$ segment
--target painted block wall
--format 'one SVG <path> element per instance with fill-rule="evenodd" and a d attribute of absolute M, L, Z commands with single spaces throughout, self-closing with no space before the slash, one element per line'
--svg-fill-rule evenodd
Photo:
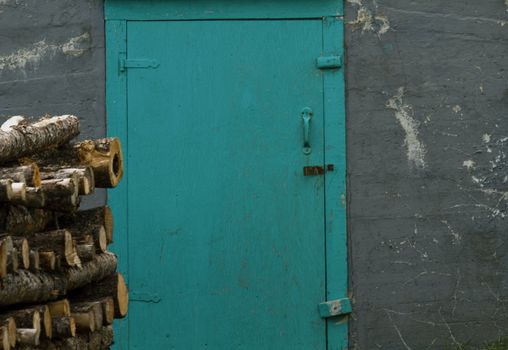
<path fill-rule="evenodd" d="M 40 116 L 49 113 L 53 115 L 66 114 L 74 114 L 80 117 L 82 133 L 79 138 L 101 137 L 105 135 L 105 84 L 103 2 L 98 0 L 0 0 L 0 122 L 13 115 Z M 98 190 L 93 197 L 84 198 L 82 206 L 86 207 L 105 202 L 105 191 Z"/>
<path fill-rule="evenodd" d="M 469 342 L 476 344 L 508 335 L 508 5 L 505 0 L 433 0 L 419 1 L 397 0 L 348 0 L 346 12 L 347 32 L 347 87 L 350 265 L 354 310 L 351 333 L 353 349 L 448 349 Z"/>
<path fill-rule="evenodd" d="M 466 342 L 479 343 L 508 334 L 508 166 L 506 157 L 508 141 L 508 7 L 503 0 L 447 0 L 410 1 L 404 0 L 347 0 L 346 5 L 347 87 L 350 267 L 350 282 L 355 311 L 351 323 L 352 349 L 440 349 Z M 84 137 L 99 137 L 105 134 L 103 3 L 98 0 L 0 0 L 0 121 L 13 114 L 74 113 L 81 117 Z M 102 193 L 86 206 L 105 201 Z"/>

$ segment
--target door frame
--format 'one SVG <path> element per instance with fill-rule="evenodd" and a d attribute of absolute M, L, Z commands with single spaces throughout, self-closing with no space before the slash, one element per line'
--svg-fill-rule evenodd
<path fill-rule="evenodd" d="M 323 78 L 324 136 L 325 164 L 334 164 L 334 171 L 325 173 L 325 250 L 326 272 L 326 296 L 322 297 L 327 301 L 348 298 L 348 261 L 346 207 L 346 170 L 345 93 L 344 66 L 338 69 L 322 70 Z M 124 165 L 126 177 L 117 188 L 109 193 L 109 200 L 115 219 L 115 230 L 120 233 L 111 248 L 122 257 L 119 262 L 119 268 L 129 284 L 129 234 L 127 222 L 129 177 L 128 172 L 129 156 L 128 143 L 127 74 L 120 66 L 120 61 L 127 57 L 127 20 L 154 20 L 152 12 L 136 11 L 132 8 L 119 14 L 114 12 L 120 8 L 117 1 L 106 1 L 106 23 L 105 27 L 106 37 L 106 102 L 108 135 L 114 135 L 123 140 L 125 157 Z M 321 17 L 323 26 L 323 42 L 322 55 L 344 56 L 343 17 L 335 15 Z M 326 320 L 326 328 L 327 350 L 344 350 L 348 348 L 348 316 L 338 316 Z M 118 336 L 115 341 L 117 349 L 129 349 L 129 322 L 128 318 L 117 323 L 115 329 Z M 164 20 L 182 20 L 182 18 L 160 18 Z M 169 13 L 155 10 L 164 17 Z M 334 10 L 340 14 L 341 7 Z M 328 0 L 323 2 L 329 4 L 333 1 Z M 145 6 L 156 7 L 153 3 Z M 118 20 L 120 14 L 125 17 Z M 124 2 L 132 4 L 132 0 Z M 112 4 L 108 12 L 108 4 Z M 165 6 L 169 4 L 161 2 Z M 300 19 L 310 18 L 306 16 Z"/>

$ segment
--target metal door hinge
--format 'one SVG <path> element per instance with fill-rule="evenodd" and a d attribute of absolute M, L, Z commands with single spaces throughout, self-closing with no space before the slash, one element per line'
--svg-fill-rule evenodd
<path fill-rule="evenodd" d="M 120 58 L 119 63 L 119 67 L 120 71 L 124 71 L 128 68 L 155 68 L 159 67 L 160 63 L 156 60 L 150 59 L 128 59 Z"/>
<path fill-rule="evenodd" d="M 332 56 L 322 56 L 318 58 L 317 59 L 317 67 L 320 69 L 336 69 L 342 67 L 342 57 L 340 56 L 330 55 Z"/>
<path fill-rule="evenodd" d="M 303 170 L 304 176 L 311 176 L 324 175 L 326 171 L 334 171 L 334 166 L 333 164 L 329 164 L 325 166 L 327 167 L 326 168 L 322 166 L 304 166 Z"/>
<path fill-rule="evenodd" d="M 344 315 L 351 313 L 352 309 L 351 302 L 349 298 L 341 298 L 343 299 L 338 299 L 325 302 L 319 304 L 319 311 L 321 318 L 327 318 Z"/>

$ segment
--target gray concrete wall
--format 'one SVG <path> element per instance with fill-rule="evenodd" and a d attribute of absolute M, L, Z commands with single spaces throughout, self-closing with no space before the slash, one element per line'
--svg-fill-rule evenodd
<path fill-rule="evenodd" d="M 347 84 L 349 216 L 351 287 L 355 310 L 351 324 L 352 345 L 356 349 L 451 349 L 466 343 L 476 344 L 508 335 L 508 68 L 508 3 L 503 0 L 431 0 L 419 1 L 397 0 L 348 0 L 346 4 Z"/>
<path fill-rule="evenodd" d="M 105 101 L 103 1 L 97 0 L 0 0 L 0 122 L 13 115 L 40 116 L 48 113 L 52 115 L 67 114 L 74 114 L 80 117 L 82 128 L 81 138 L 105 136 Z M 105 191 L 98 191 L 94 198 L 85 198 L 83 203 L 85 207 L 103 202 L 105 198 Z"/>

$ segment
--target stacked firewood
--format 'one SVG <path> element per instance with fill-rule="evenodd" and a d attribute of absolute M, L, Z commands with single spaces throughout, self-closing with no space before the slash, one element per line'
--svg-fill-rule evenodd
<path fill-rule="evenodd" d="M 0 127 L 0 350 L 21 349 L 109 349 L 113 339 L 112 323 L 115 318 L 124 318 L 127 312 L 128 294 L 123 276 L 117 272 L 117 257 L 106 249 L 113 240 L 113 220 L 111 210 L 108 206 L 79 211 L 80 196 L 91 194 L 95 188 L 113 188 L 119 183 L 123 173 L 123 161 L 120 141 L 116 138 L 109 138 L 70 143 L 79 133 L 79 119 L 71 115 L 53 117 L 46 116 L 36 121 L 14 116 Z"/>

